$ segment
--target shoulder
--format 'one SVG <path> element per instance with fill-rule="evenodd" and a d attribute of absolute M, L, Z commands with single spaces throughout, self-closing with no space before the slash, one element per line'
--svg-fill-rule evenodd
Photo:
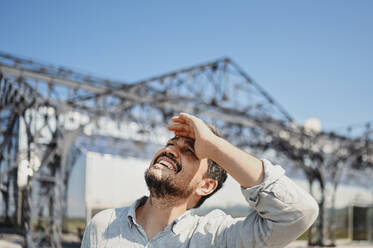
<path fill-rule="evenodd" d="M 114 227 L 119 225 L 120 221 L 118 221 L 120 217 L 128 212 L 129 207 L 122 207 L 124 208 L 109 209 L 103 210 L 98 213 L 91 219 L 86 228 L 83 238 L 81 248 L 95 247 L 99 247 L 102 240 L 105 239 L 104 234 L 107 233 L 109 226 L 114 226 Z M 116 229 L 118 228 L 113 228 Z"/>
<path fill-rule="evenodd" d="M 211 219 L 220 218 L 230 216 L 228 215 L 223 211 L 219 209 L 215 209 L 211 211 L 206 215 L 202 217 L 208 219 Z"/>
<path fill-rule="evenodd" d="M 123 215 L 126 215 L 128 212 L 129 207 L 124 207 L 120 208 L 114 208 L 108 209 L 101 211 L 94 216 L 90 221 L 91 225 L 93 225 L 97 228 L 104 228 L 106 227 L 113 222 L 118 218 L 119 218 Z"/>
<path fill-rule="evenodd" d="M 239 218 L 234 218 L 223 211 L 218 209 L 216 209 L 203 216 L 196 216 L 196 225 L 193 231 L 194 233 L 194 237 L 198 237 L 207 242 L 205 246 L 210 246 L 209 247 L 213 246 L 215 247 L 225 243 L 224 239 L 226 232 L 230 226 L 239 220 Z"/>
<path fill-rule="evenodd" d="M 233 222 L 234 220 L 234 218 L 223 211 L 219 209 L 216 209 L 210 212 L 206 215 L 199 218 L 199 225 L 205 226 L 204 227 L 204 229 L 211 229 L 209 230 L 217 229 L 221 228 L 221 227 Z"/>
<path fill-rule="evenodd" d="M 92 221 L 98 224 L 103 222 L 108 219 L 115 213 L 115 209 L 107 209 L 103 210 L 99 212 L 93 216 Z"/>

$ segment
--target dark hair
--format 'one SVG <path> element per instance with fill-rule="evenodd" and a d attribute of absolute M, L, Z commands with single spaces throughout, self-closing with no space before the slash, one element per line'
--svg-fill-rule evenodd
<path fill-rule="evenodd" d="M 201 197 L 199 201 L 197 203 L 193 208 L 197 208 L 201 206 L 206 199 L 210 197 L 214 194 L 220 189 L 221 189 L 225 181 L 226 181 L 227 175 L 226 171 L 218 164 L 212 160 L 208 159 L 208 169 L 204 176 L 204 178 L 210 178 L 215 180 L 219 183 L 218 184 L 215 190 L 211 193 L 207 195 Z M 217 132 L 215 128 L 209 125 L 208 126 L 209 128 L 216 136 L 221 137 L 221 135 Z"/>

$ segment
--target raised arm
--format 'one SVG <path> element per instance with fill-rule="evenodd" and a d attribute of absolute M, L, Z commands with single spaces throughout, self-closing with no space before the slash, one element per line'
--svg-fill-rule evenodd
<path fill-rule="evenodd" d="M 218 226 L 217 230 L 212 230 L 216 236 L 216 242 L 220 244 L 224 243 L 228 247 L 282 247 L 294 240 L 310 227 L 317 217 L 318 209 L 316 201 L 305 191 L 299 187 L 285 175 L 284 170 L 279 166 L 275 166 L 266 160 L 260 160 L 236 147 L 225 140 L 214 135 L 202 120 L 189 114 L 182 113 L 172 119 L 176 124 L 168 126 L 170 130 L 174 131 L 176 135 L 189 137 L 195 139 L 195 152 L 200 159 L 208 158 L 214 161 L 224 168 L 233 178 L 239 182 L 243 194 L 249 204 L 256 211 L 251 211 L 246 218 L 232 218 L 224 216 L 213 218 L 212 226 Z M 205 221 L 212 221 L 207 217 Z"/>

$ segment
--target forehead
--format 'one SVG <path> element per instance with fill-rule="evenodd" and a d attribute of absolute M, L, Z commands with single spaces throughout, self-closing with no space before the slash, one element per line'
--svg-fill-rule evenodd
<path fill-rule="evenodd" d="M 170 142 L 177 142 L 179 141 L 192 147 L 194 147 L 194 141 L 195 143 L 194 139 L 189 138 L 185 137 L 177 136 L 175 136 L 168 141 Z"/>

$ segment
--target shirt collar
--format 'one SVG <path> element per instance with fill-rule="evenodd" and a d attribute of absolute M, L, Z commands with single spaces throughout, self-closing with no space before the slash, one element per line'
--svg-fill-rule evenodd
<path fill-rule="evenodd" d="M 134 202 L 129 208 L 128 214 L 127 215 L 131 229 L 135 223 L 135 225 L 138 225 L 136 219 L 136 209 L 144 204 L 145 204 L 146 201 L 148 197 L 147 196 L 143 196 Z"/>
<path fill-rule="evenodd" d="M 187 211 L 176 219 L 170 224 L 171 228 L 171 229 L 175 234 L 179 234 L 184 230 L 190 225 L 194 223 L 193 222 L 192 220 L 187 220 L 191 217 L 191 213 L 189 209 Z M 136 220 L 136 209 L 144 204 L 148 198 L 147 196 L 143 196 L 134 202 L 129 208 L 128 214 L 127 215 L 129 222 L 130 228 L 131 226 L 132 229 L 133 225 L 138 225 L 138 224 Z"/>
<path fill-rule="evenodd" d="M 176 219 L 173 222 L 172 226 L 172 230 L 175 234 L 179 234 L 189 226 L 194 223 L 190 220 L 191 214 L 190 210 L 187 210 L 184 214 L 180 216 Z"/>

